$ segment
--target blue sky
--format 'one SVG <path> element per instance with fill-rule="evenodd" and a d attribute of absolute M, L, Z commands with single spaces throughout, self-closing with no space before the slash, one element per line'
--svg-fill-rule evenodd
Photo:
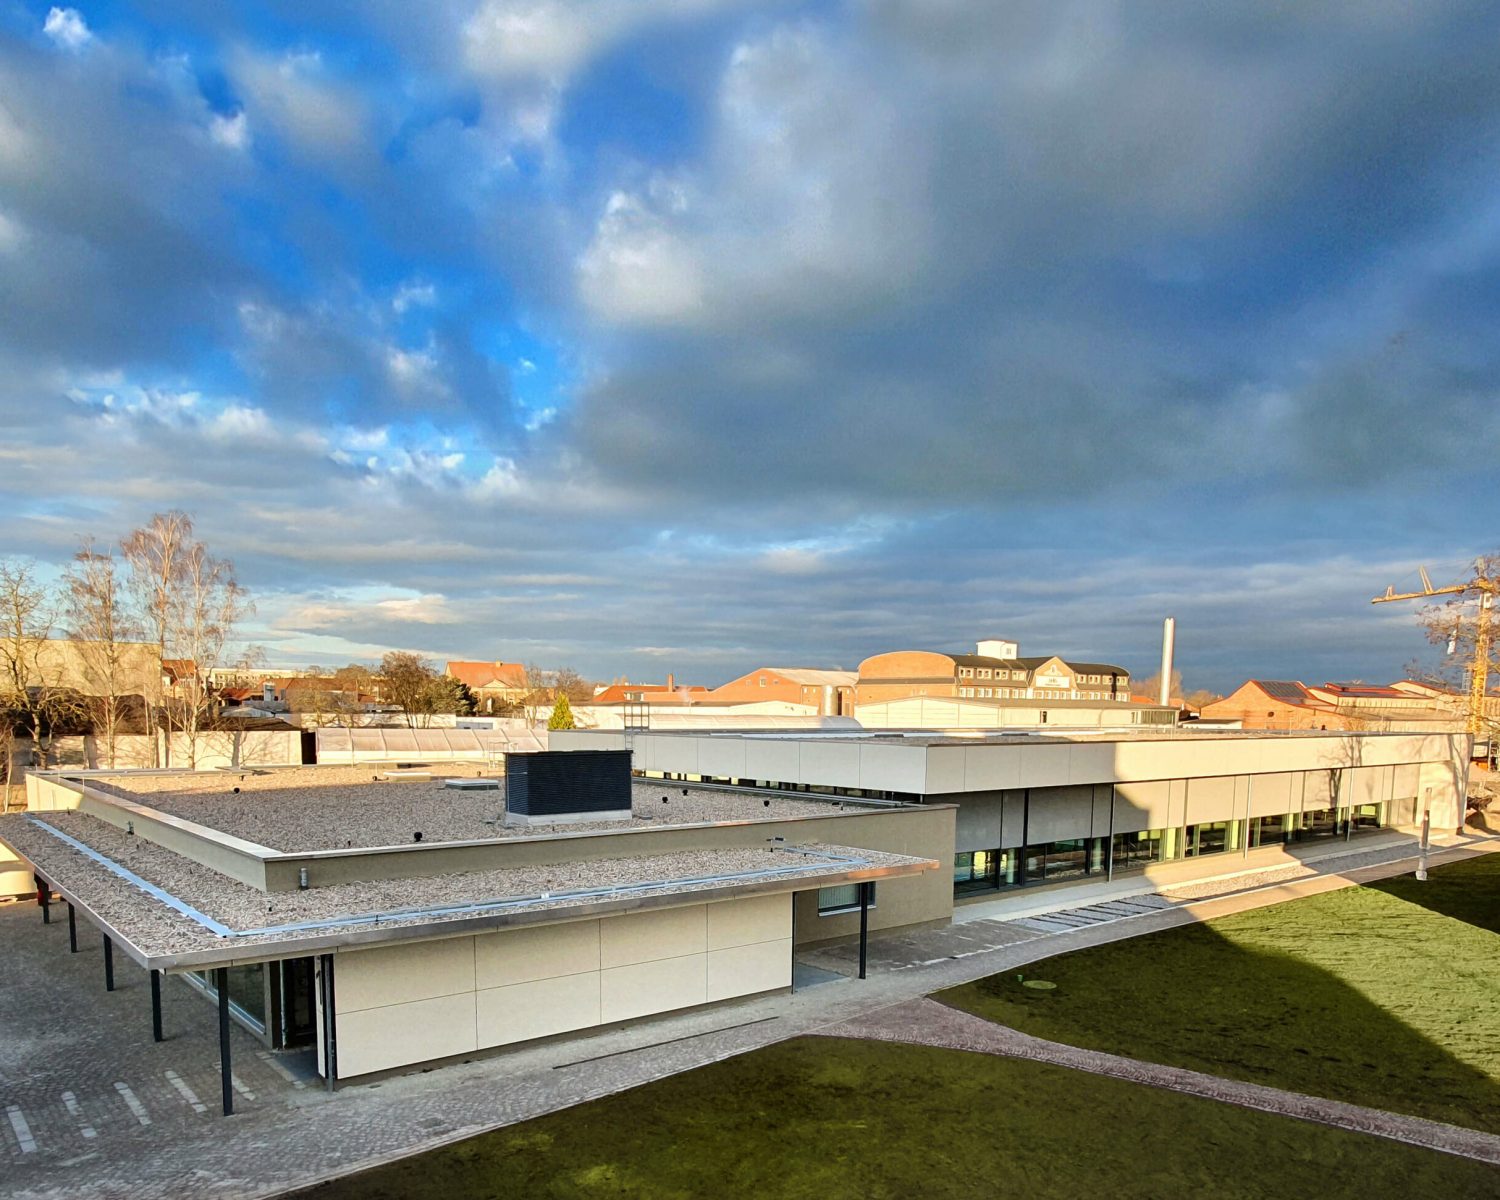
<path fill-rule="evenodd" d="M 848 666 L 890 647 L 960 648 L 989 635 L 1150 671 L 1163 614 L 1175 614 L 1187 683 L 1225 689 L 1247 676 L 1385 679 L 1427 650 L 1408 613 L 1367 600 L 1426 561 L 1439 577 L 1496 548 L 1500 283 L 1500 11 L 1481 3 L 1333 3 L 1254 7 L 882 0 L 800 4 L 707 0 L 375 0 L 371 4 L 0 3 L 0 491 L 8 552 L 60 565 L 86 534 L 112 539 L 161 508 L 183 507 L 258 597 L 248 634 L 281 663 L 371 658 L 384 649 L 573 665 L 589 674 L 717 682 L 760 664 Z"/>

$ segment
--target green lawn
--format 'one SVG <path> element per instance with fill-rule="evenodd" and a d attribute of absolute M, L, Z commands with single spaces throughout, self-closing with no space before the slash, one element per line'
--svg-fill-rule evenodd
<path fill-rule="evenodd" d="M 926 1047 L 807 1037 L 781 1044 L 476 1138 L 302 1193 L 309 1200 L 583 1200 L 587 1198 L 803 1198 L 807 1200 L 1008 1197 L 1032 1200 L 1221 1198 L 1403 1200 L 1414 1195 L 1491 1198 L 1500 1193 L 1500 1171 L 1475 1163 L 1320 1126 L 1040 1064 Z"/>
<path fill-rule="evenodd" d="M 1025 989 L 1012 972 L 937 994 L 939 1000 L 1044 1038 L 1417 1115 L 1500 1133 L 1500 855 L 1487 855 L 1433 870 L 1426 884 L 1408 876 L 1365 887 L 1350 888 L 1061 956 L 1031 965 L 1021 975 L 1057 984 L 1054 991 Z"/>

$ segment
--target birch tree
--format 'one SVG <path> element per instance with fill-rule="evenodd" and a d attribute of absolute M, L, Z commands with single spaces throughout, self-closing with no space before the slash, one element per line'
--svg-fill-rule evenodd
<path fill-rule="evenodd" d="M 109 550 L 97 550 L 92 538 L 85 538 L 64 580 L 62 599 L 64 616 L 70 637 L 74 639 L 85 682 L 96 741 L 102 743 L 106 764 L 116 767 L 123 698 L 131 691 L 130 644 L 137 631 L 118 561 Z"/>

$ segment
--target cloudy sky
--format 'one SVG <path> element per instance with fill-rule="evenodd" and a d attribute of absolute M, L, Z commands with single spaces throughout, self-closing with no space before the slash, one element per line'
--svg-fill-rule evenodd
<path fill-rule="evenodd" d="M 0 0 L 0 551 L 61 564 L 85 533 L 112 539 L 159 509 L 185 508 L 259 600 L 250 636 L 284 664 L 371 658 L 386 648 L 572 665 L 590 674 L 716 682 L 763 663 L 842 666 L 895 647 L 962 648 L 983 635 L 1151 671 L 1163 614 L 1175 613 L 1187 683 L 1227 689 L 1246 676 L 1386 679 L 1425 649 L 1408 612 L 1367 600 L 1424 562 L 1440 576 L 1500 544 L 1495 498 L 1500 476 L 1500 7 L 1487 3 L 1304 0 L 1262 6 L 937 0 L 757 3 L 734 0 L 409 0 L 38 4 Z"/>

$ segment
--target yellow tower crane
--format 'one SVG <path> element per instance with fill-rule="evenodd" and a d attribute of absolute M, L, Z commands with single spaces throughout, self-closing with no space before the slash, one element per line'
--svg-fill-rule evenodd
<path fill-rule="evenodd" d="M 1479 603 L 1475 632 L 1475 641 L 1470 676 L 1468 731 L 1478 739 L 1484 731 L 1484 702 L 1487 694 L 1489 663 L 1492 639 L 1491 624 L 1494 599 L 1500 588 L 1500 576 L 1488 572 L 1485 560 L 1477 560 L 1474 576 L 1466 582 L 1434 588 L 1424 566 L 1418 568 L 1423 587 L 1419 592 L 1397 593 L 1389 586 L 1386 593 L 1371 600 L 1374 604 L 1430 598 L 1445 595 L 1478 595 Z"/>

